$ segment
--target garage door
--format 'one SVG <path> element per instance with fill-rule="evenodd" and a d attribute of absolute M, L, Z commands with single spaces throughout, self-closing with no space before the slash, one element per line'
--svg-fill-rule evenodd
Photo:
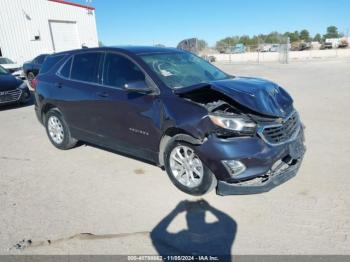
<path fill-rule="evenodd" d="M 81 45 L 79 39 L 77 27 L 75 22 L 59 21 L 50 21 L 50 26 L 51 34 L 52 38 L 53 48 L 55 52 L 59 52 L 68 50 L 81 48 Z"/>

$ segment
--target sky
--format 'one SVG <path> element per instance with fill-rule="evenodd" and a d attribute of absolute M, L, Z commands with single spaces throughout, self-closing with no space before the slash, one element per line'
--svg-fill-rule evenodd
<path fill-rule="evenodd" d="M 217 41 L 227 36 L 240 35 L 252 35 L 274 31 L 282 32 L 308 29 L 312 36 L 316 33 L 324 34 L 328 25 L 334 25 L 338 27 L 339 31 L 345 34 L 350 30 L 350 0 L 250 0 L 246 1 L 242 0 L 92 0 L 92 4 L 96 9 L 96 19 L 99 38 L 105 45 L 144 45 L 163 44 L 167 46 L 176 46 L 178 42 L 186 38 L 196 37 L 207 41 L 213 47 Z M 81 4 L 85 0 L 80 0 Z"/>

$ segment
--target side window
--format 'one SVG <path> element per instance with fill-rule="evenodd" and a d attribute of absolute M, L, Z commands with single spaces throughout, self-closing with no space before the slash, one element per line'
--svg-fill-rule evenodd
<path fill-rule="evenodd" d="M 139 81 L 145 81 L 145 76 L 144 74 L 135 63 L 123 56 L 116 54 L 111 53 L 107 54 L 105 59 L 103 79 L 105 85 L 116 87 L 123 87 L 127 83 Z"/>
<path fill-rule="evenodd" d="M 66 78 L 70 78 L 71 68 L 71 64 L 73 59 L 71 57 L 64 65 L 59 72 L 59 76 L 60 75 Z"/>
<path fill-rule="evenodd" d="M 46 57 L 46 55 L 42 55 L 38 56 L 35 60 L 35 63 L 38 64 L 42 64 L 44 61 Z"/>
<path fill-rule="evenodd" d="M 39 73 L 42 74 L 46 73 L 47 72 L 61 60 L 64 56 L 65 55 L 56 55 L 54 56 L 48 56 L 45 60 L 41 68 Z"/>
<path fill-rule="evenodd" d="M 71 79 L 78 80 L 86 82 L 91 82 L 98 83 L 98 77 L 100 60 L 102 56 L 102 53 L 96 52 L 98 53 L 89 52 L 91 53 L 86 53 L 75 55 L 73 61 L 71 72 Z"/>

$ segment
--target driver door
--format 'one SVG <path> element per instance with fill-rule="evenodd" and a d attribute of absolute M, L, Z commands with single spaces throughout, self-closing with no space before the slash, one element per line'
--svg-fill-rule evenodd
<path fill-rule="evenodd" d="M 126 84 L 142 81 L 146 82 L 146 76 L 139 66 L 124 55 L 116 53 L 107 53 L 104 60 L 102 85 L 98 87 L 98 91 L 96 99 L 96 104 L 95 108 L 98 112 L 98 120 L 96 124 L 99 136 L 103 138 L 105 144 L 112 145 L 118 149 L 122 148 L 123 150 L 147 159 L 153 157 L 153 153 L 158 151 L 158 144 L 161 134 L 159 127 L 159 122 L 160 115 L 159 110 L 159 100 L 158 96 L 151 93 L 147 94 L 143 92 L 135 90 L 131 92 L 125 89 Z"/>

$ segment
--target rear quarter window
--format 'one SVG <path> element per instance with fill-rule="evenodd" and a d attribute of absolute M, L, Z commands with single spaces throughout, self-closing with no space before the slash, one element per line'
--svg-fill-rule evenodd
<path fill-rule="evenodd" d="M 72 58 L 71 58 L 66 62 L 65 63 L 61 69 L 58 73 L 60 76 L 67 78 L 70 78 L 70 74 L 72 61 Z"/>
<path fill-rule="evenodd" d="M 42 74 L 46 73 L 62 59 L 65 55 L 56 55 L 54 56 L 48 56 L 45 60 L 41 68 L 39 73 Z"/>

